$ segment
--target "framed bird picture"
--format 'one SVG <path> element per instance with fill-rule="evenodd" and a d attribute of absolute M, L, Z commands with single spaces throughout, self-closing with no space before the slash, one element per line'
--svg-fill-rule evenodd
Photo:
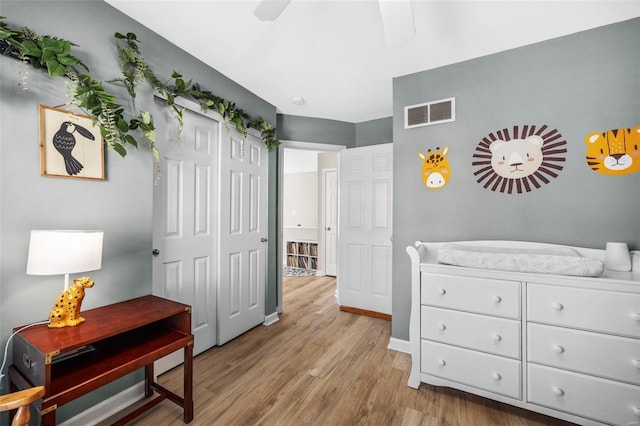
<path fill-rule="evenodd" d="M 40 131 L 40 170 L 42 176 L 100 180 L 104 180 L 104 146 L 99 127 L 93 124 L 92 119 L 88 116 L 74 113 L 53 107 L 39 105 Z"/>

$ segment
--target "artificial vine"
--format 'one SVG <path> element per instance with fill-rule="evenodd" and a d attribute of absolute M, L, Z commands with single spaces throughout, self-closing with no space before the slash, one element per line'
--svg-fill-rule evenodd
<path fill-rule="evenodd" d="M 43 36 L 28 28 L 12 29 L 3 21 L 4 17 L 0 17 L 0 51 L 6 56 L 14 57 L 22 62 L 21 67 L 28 63 L 34 68 L 46 70 L 51 77 L 65 77 L 67 81 L 67 91 L 73 93 L 67 105 L 80 109 L 92 118 L 95 124 L 99 126 L 101 134 L 109 147 L 124 157 L 127 153 L 127 146 L 131 145 L 137 148 L 140 131 L 149 144 L 155 157 L 159 158 L 155 145 L 155 133 L 151 115 L 144 112 L 137 112 L 131 117 L 127 113 L 127 109 L 116 101 L 118 97 L 104 89 L 102 82 L 94 80 L 85 64 L 71 53 L 74 43 L 60 38 L 47 35 Z M 20 70 L 20 91 L 26 90 L 26 72 Z"/>
<path fill-rule="evenodd" d="M 275 137 L 275 129 L 261 117 L 253 118 L 243 110 L 236 107 L 234 103 L 226 100 L 206 90 L 201 89 L 200 85 L 190 80 L 185 80 L 180 73 L 173 71 L 172 75 L 168 82 L 164 83 L 157 77 L 145 61 L 139 48 L 139 41 L 134 33 L 128 33 L 124 35 L 120 33 L 115 33 L 117 44 L 119 63 L 123 76 L 115 80 L 121 82 L 126 88 L 135 104 L 135 98 L 136 86 L 145 79 L 155 91 L 165 97 L 167 105 L 171 107 L 181 126 L 182 124 L 183 109 L 175 104 L 175 98 L 180 97 L 189 98 L 197 101 L 203 111 L 213 110 L 218 112 L 223 118 L 227 125 L 233 124 L 238 132 L 245 138 L 250 127 L 259 131 L 267 148 L 272 149 L 277 147 L 280 143 Z"/>
<path fill-rule="evenodd" d="M 174 102 L 180 96 L 196 100 L 204 111 L 214 110 L 221 114 L 227 125 L 233 124 L 242 136 L 246 137 L 249 127 L 259 131 L 268 150 L 276 148 L 280 143 L 275 137 L 275 129 L 261 117 L 253 118 L 230 102 L 206 90 L 202 90 L 198 83 L 183 79 L 182 75 L 175 71 L 167 82 L 162 82 L 145 62 L 140 50 L 136 35 L 132 33 L 123 34 L 115 33 L 119 67 L 123 75 L 107 82 L 123 84 L 130 98 L 133 113 L 117 102 L 117 96 L 105 90 L 102 82 L 95 80 L 89 73 L 88 67 L 79 59 L 72 55 L 72 46 L 78 46 L 70 41 L 47 35 L 43 36 L 28 28 L 12 29 L 3 21 L 5 17 L 0 17 L 0 53 L 22 61 L 21 68 L 28 64 L 37 69 L 46 69 L 50 76 L 66 77 L 71 100 L 67 103 L 84 111 L 99 127 L 102 135 L 108 146 L 122 156 L 126 156 L 128 146 L 137 147 L 140 133 L 149 145 L 157 161 L 158 155 L 155 143 L 155 129 L 151 113 L 135 109 L 136 89 L 141 82 L 147 81 L 155 92 L 163 96 L 182 128 L 183 109 Z M 27 70 L 20 68 L 19 90 L 26 90 Z"/>

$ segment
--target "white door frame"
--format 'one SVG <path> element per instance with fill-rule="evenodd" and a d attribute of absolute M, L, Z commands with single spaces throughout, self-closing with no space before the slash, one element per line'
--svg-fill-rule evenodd
<path fill-rule="evenodd" d="M 333 151 L 337 152 L 347 148 L 345 145 L 337 145 L 309 142 L 286 140 L 280 140 L 281 144 L 278 150 L 278 205 L 276 258 L 277 268 L 277 313 L 283 313 L 283 274 L 282 263 L 283 243 L 282 239 L 283 233 L 283 201 L 284 179 L 284 149 L 292 149 L 322 151 Z"/>

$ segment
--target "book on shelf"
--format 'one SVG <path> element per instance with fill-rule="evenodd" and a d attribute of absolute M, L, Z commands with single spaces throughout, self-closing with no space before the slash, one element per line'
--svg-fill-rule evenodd
<path fill-rule="evenodd" d="M 287 253 L 296 254 L 298 253 L 297 248 L 297 243 L 293 242 L 288 242 L 287 245 Z"/>

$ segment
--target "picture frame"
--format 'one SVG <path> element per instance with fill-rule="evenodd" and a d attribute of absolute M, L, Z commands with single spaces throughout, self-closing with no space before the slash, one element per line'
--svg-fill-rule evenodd
<path fill-rule="evenodd" d="M 99 126 L 95 125 L 89 116 L 75 113 L 54 107 L 39 105 L 40 142 L 40 172 L 42 176 L 95 180 L 104 180 L 104 145 Z"/>

